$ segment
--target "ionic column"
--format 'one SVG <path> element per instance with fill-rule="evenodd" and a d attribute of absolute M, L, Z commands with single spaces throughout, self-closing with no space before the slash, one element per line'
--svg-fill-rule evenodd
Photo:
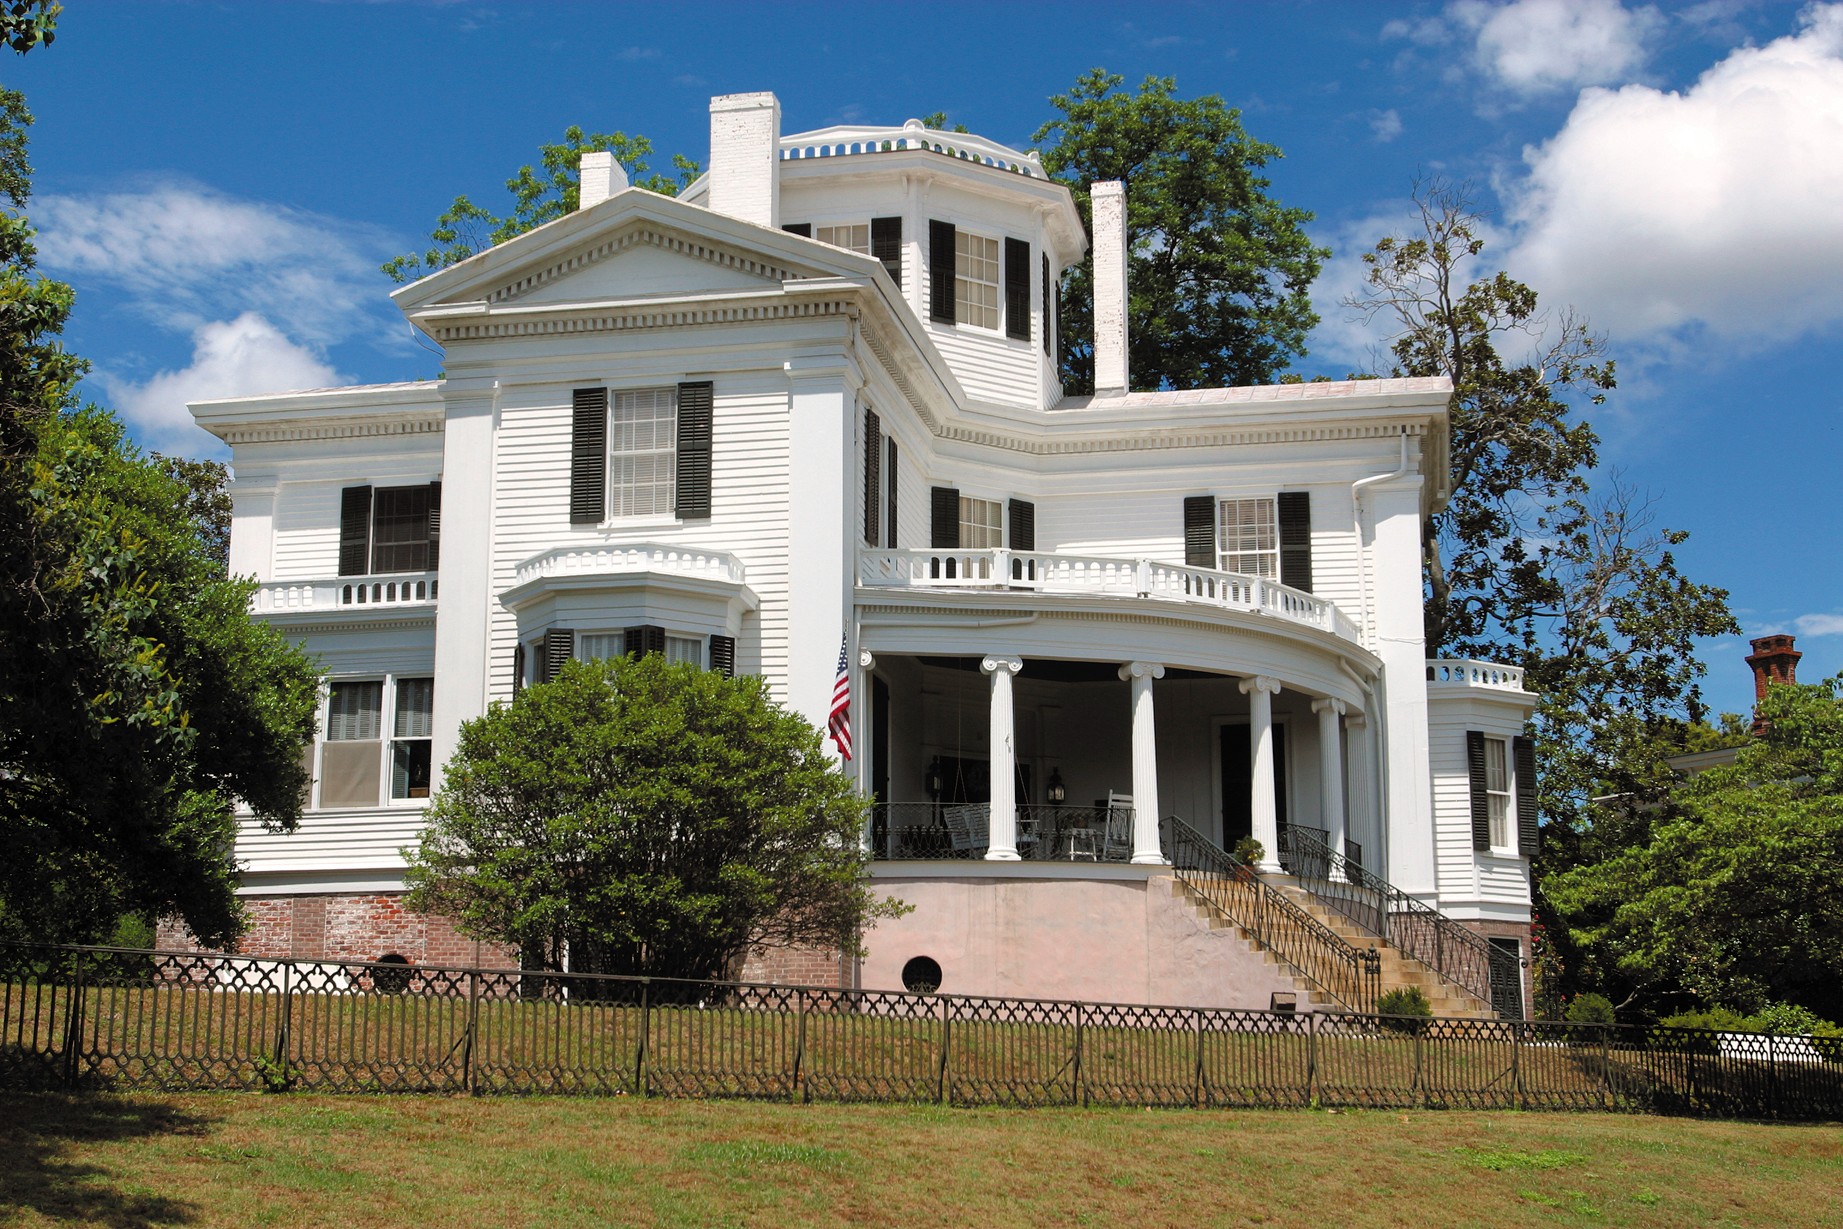
<path fill-rule="evenodd" d="M 982 670 L 991 676 L 990 723 L 990 816 L 987 860 L 1020 861 L 1016 845 L 1016 776 L 1012 679 L 1022 667 L 1021 658 L 1008 656 L 986 656 L 982 662 Z"/>
<path fill-rule="evenodd" d="M 870 701 L 872 672 L 875 665 L 874 655 L 869 649 L 860 646 L 858 656 L 859 670 L 855 678 L 853 692 L 859 708 L 858 746 L 865 750 L 856 758 L 856 779 L 860 796 L 868 795 L 870 787 L 870 761 L 874 739 L 887 745 L 887 732 L 872 727 L 873 711 Z M 874 824 L 874 812 L 867 811 L 860 832 L 860 848 L 867 856 L 873 852 Z M 876 805 L 883 805 L 888 799 L 876 799 Z"/>
<path fill-rule="evenodd" d="M 1278 840 L 1272 729 L 1272 695 L 1282 690 L 1279 680 L 1266 676 L 1254 676 L 1240 680 L 1239 689 L 1250 698 L 1251 782 L 1251 835 L 1262 847 L 1262 858 L 1257 869 L 1265 873 L 1280 873 L 1284 870 L 1278 860 Z"/>
<path fill-rule="evenodd" d="M 1312 710 L 1318 717 L 1321 778 L 1322 820 L 1328 832 L 1328 844 L 1339 857 L 1343 856 L 1347 831 L 1343 792 L 1343 758 L 1340 735 L 1340 718 L 1348 708 L 1343 701 L 1332 698 L 1321 698 L 1312 703 Z M 1331 872 L 1332 879 L 1343 879 L 1342 866 L 1334 862 Z"/>
<path fill-rule="evenodd" d="M 1153 691 L 1154 680 L 1163 676 L 1166 667 L 1155 663 L 1136 661 L 1120 666 L 1118 673 L 1121 679 L 1131 681 L 1131 735 L 1133 804 L 1134 810 L 1132 863 L 1137 864 L 1164 864 L 1159 838 L 1159 809 Z"/>

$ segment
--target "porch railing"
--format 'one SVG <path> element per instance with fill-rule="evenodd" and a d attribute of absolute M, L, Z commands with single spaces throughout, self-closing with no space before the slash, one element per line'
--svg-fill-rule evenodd
<path fill-rule="evenodd" d="M 1379 999 L 1380 960 L 1374 951 L 1354 947 L 1264 881 L 1254 870 L 1172 815 L 1161 823 L 1162 850 L 1180 881 L 1350 1011 L 1373 1012 Z"/>
<path fill-rule="evenodd" d="M 888 586 L 925 588 L 1022 590 L 1042 593 L 1117 596 L 1185 602 L 1267 614 L 1357 640 L 1357 627 L 1332 602 L 1264 578 L 1150 560 L 1029 552 L 997 548 L 945 550 L 860 550 L 858 583 L 868 587 Z"/>
<path fill-rule="evenodd" d="M 303 611 L 333 610 L 350 607 L 405 607 L 434 605 L 438 597 L 438 574 L 433 572 L 269 582 L 259 585 L 249 600 L 252 614 L 270 614 Z"/>
<path fill-rule="evenodd" d="M 984 858 L 989 847 L 990 816 L 988 803 L 959 805 L 925 802 L 889 802 L 873 805 L 870 826 L 870 847 L 873 861 L 904 861 Z M 1020 803 L 1016 808 L 1018 853 L 1024 861 L 1130 862 L 1132 809 Z"/>
<path fill-rule="evenodd" d="M 1491 972 L 1495 957 L 1489 943 L 1453 919 L 1414 898 L 1328 846 L 1314 830 L 1294 826 L 1290 836 L 1294 861 L 1289 867 L 1303 889 L 1323 905 L 1384 940 L 1488 1004 L 1493 1004 Z"/>

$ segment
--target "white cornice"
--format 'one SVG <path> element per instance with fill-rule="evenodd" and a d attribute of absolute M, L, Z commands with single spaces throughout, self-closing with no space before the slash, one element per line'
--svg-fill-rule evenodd
<path fill-rule="evenodd" d="M 740 272 L 776 284 L 801 277 L 801 273 L 783 266 L 769 263 L 739 249 L 689 234 L 641 224 L 544 266 L 486 295 L 486 303 L 507 302 L 521 297 L 550 282 L 581 270 L 634 247 L 651 246 Z"/>
<path fill-rule="evenodd" d="M 311 420 L 298 419 L 273 423 L 255 422 L 212 424 L 213 433 L 233 446 L 246 444 L 349 439 L 374 437 L 439 434 L 443 431 L 443 414 L 439 408 L 432 411 L 405 412 L 391 408 L 388 415 Z"/>

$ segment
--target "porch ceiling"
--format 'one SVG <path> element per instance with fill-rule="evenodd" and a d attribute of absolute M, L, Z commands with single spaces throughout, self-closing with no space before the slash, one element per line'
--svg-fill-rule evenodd
<path fill-rule="evenodd" d="M 1088 661 L 1031 657 L 1025 659 L 1018 678 L 1062 683 L 1099 682 L 1118 683 L 1118 661 Z M 976 656 L 934 656 L 920 655 L 915 659 L 923 665 L 979 673 L 983 658 Z M 1230 676 L 1168 666 L 1163 677 L 1170 680 L 1223 678 Z"/>

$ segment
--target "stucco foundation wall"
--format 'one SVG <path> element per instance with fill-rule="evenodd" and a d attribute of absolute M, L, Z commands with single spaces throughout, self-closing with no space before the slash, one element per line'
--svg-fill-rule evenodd
<path fill-rule="evenodd" d="M 318 894 L 244 898 L 252 923 L 238 947 L 238 954 L 268 958 L 371 961 L 387 954 L 401 955 L 415 965 L 503 968 L 518 968 L 516 953 L 497 944 L 480 942 L 459 933 L 450 919 L 414 913 L 405 907 L 401 893 L 361 894 Z M 166 950 L 204 950 L 179 922 L 168 919 L 158 924 L 156 944 Z"/>
<path fill-rule="evenodd" d="M 916 908 L 902 918 L 882 921 L 866 936 L 861 987 L 902 990 L 902 966 L 914 956 L 930 956 L 942 966 L 942 993 L 1268 1010 L 1274 993 L 1304 991 L 1233 928 L 1211 929 L 1185 898 L 1174 894 L 1171 875 L 1152 873 L 1116 879 L 975 876 L 910 878 L 879 873 L 874 884 L 879 894 L 894 895 Z"/>

